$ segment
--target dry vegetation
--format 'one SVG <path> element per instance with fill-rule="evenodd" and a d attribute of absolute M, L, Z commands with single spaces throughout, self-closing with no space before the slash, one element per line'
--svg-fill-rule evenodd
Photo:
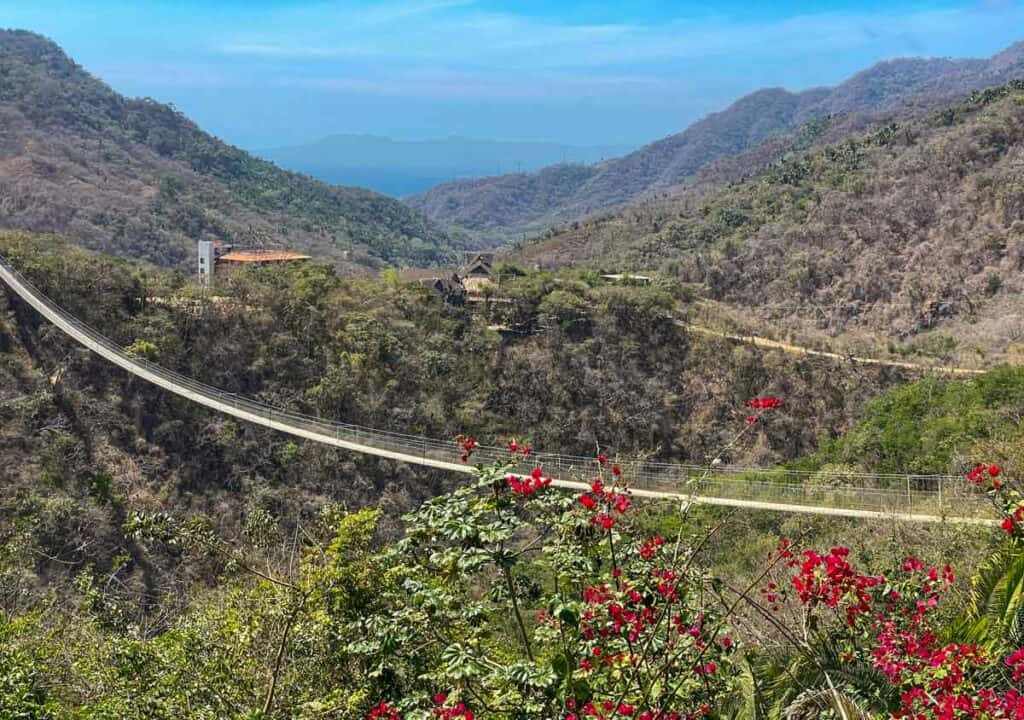
<path fill-rule="evenodd" d="M 57 233 L 83 246 L 167 265 L 190 264 L 197 239 L 218 239 L 245 244 L 268 243 L 303 250 L 352 268 L 386 264 L 432 264 L 447 257 L 447 236 L 403 204 L 370 191 L 332 186 L 281 170 L 207 134 L 173 108 L 148 99 L 125 99 L 72 62 L 56 45 L 33 33 L 0 30 L 0 227 Z"/>
<path fill-rule="evenodd" d="M 790 154 L 752 178 L 714 192 L 696 190 L 637 205 L 523 247 L 515 256 L 524 263 L 573 263 L 614 268 L 660 268 L 702 289 L 709 298 L 734 306 L 744 314 L 748 330 L 812 343 L 824 333 L 840 340 L 834 347 L 874 345 L 873 351 L 937 355 L 958 364 L 983 366 L 1020 356 L 1022 269 L 1024 265 L 1024 86 L 1014 83 L 985 91 L 919 121 L 891 125 L 824 148 Z"/>
<path fill-rule="evenodd" d="M 969 92 L 1024 76 L 1024 44 L 1018 44 L 987 60 L 904 59 L 880 63 L 835 87 L 792 93 L 780 88 L 760 90 L 741 99 L 728 108 L 696 122 L 686 130 L 646 146 L 622 158 L 586 166 L 557 166 L 530 174 L 507 175 L 444 184 L 408 199 L 410 204 L 444 226 L 456 228 L 495 245 L 521 238 L 524 233 L 534 234 L 665 191 L 685 181 L 695 180 L 702 184 L 739 179 L 788 151 L 811 142 L 833 142 L 872 124 L 915 117 L 958 99 Z"/>

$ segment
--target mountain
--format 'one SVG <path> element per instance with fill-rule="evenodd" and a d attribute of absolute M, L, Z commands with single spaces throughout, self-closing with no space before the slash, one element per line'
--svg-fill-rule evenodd
<path fill-rule="evenodd" d="M 406 141 L 366 134 L 332 135 L 312 143 L 261 151 L 260 155 L 286 168 L 311 175 L 326 182 L 366 186 L 393 196 L 400 196 L 422 191 L 446 181 L 484 176 L 511 169 L 534 171 L 558 162 L 590 163 L 624 154 L 633 148 L 620 145 L 578 146 L 549 142 L 517 142 L 473 139 L 454 136 L 443 139 Z"/>
<path fill-rule="evenodd" d="M 777 335 L 811 330 L 857 338 L 869 333 L 891 341 L 902 340 L 962 363 L 1022 360 L 1024 317 L 1024 187 L 1021 170 L 1024 159 L 1024 80 L 976 92 L 960 103 L 941 108 L 914 122 L 893 123 L 823 147 L 793 152 L 749 178 L 716 189 L 686 186 L 665 197 L 638 203 L 521 247 L 512 256 L 525 266 L 571 264 L 619 270 L 658 268 L 696 286 L 711 300 L 731 307 L 738 318 Z"/>
<path fill-rule="evenodd" d="M 589 166 L 551 167 L 536 173 L 520 173 L 476 180 L 447 183 L 407 199 L 408 203 L 444 226 L 459 227 L 496 245 L 527 233 L 533 233 L 604 210 L 614 208 L 689 180 L 708 163 L 749 150 L 775 137 L 798 130 L 807 123 L 841 114 L 848 129 L 856 129 L 884 119 L 905 119 L 950 102 L 972 90 L 996 85 L 1024 75 L 1024 43 L 1019 43 L 986 60 L 902 59 L 880 63 L 831 88 L 817 88 L 795 93 L 780 88 L 764 89 L 744 97 L 724 110 L 700 120 L 682 132 L 653 143 L 623 157 Z"/>
<path fill-rule="evenodd" d="M 187 266 L 197 239 L 220 239 L 245 244 L 266 244 L 297 249 L 351 268 L 392 264 L 430 264 L 446 258 L 447 236 L 417 212 L 392 199 L 367 190 L 334 186 L 275 167 L 209 135 L 172 107 L 147 99 L 129 99 L 121 96 L 73 62 L 53 42 L 30 32 L 0 30 L 0 227 L 60 234 L 84 246 L 148 260 L 159 264 Z"/>

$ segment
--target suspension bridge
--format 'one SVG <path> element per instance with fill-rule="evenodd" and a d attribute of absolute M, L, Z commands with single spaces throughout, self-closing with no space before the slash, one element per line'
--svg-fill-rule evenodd
<path fill-rule="evenodd" d="M 995 525 L 998 521 L 988 500 L 962 478 L 956 476 L 815 472 L 724 466 L 705 467 L 672 463 L 626 461 L 618 463 L 635 496 L 755 510 L 823 515 L 887 521 Z M 452 441 L 405 434 L 323 419 L 289 411 L 215 388 L 126 352 L 123 348 L 61 308 L 0 256 L 0 277 L 14 293 L 65 334 L 98 355 L 143 380 L 210 409 L 297 437 L 354 452 L 457 473 L 472 474 L 474 469 L 458 459 L 461 451 Z M 563 454 L 535 453 L 527 459 L 519 458 L 511 471 L 526 475 L 537 464 L 553 479 L 552 485 L 576 491 L 590 488 L 583 478 L 594 475 L 596 459 Z M 509 460 L 510 454 L 506 448 L 477 446 L 473 460 L 485 463 Z"/>

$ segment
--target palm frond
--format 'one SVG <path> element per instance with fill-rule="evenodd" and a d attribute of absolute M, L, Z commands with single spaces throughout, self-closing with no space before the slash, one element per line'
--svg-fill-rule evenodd
<path fill-rule="evenodd" d="M 856 700 L 832 688 L 818 688 L 801 692 L 784 710 L 781 717 L 785 720 L 818 720 L 824 717 L 833 717 L 839 720 L 869 720 L 872 716 L 868 709 L 861 707 Z"/>
<path fill-rule="evenodd" d="M 999 650 L 1014 642 L 1019 641 L 1024 635 L 1024 550 L 1016 546 L 1006 545 L 996 551 L 983 565 L 974 579 L 965 609 L 950 625 L 949 634 L 953 640 L 978 644 L 993 650 Z"/>

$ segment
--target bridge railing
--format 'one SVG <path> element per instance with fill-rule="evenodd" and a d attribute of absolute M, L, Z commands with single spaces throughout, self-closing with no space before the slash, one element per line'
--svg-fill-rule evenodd
<path fill-rule="evenodd" d="M 962 479 L 952 476 L 838 472 L 806 472 L 790 470 L 717 466 L 709 467 L 628 459 L 618 462 L 624 478 L 632 487 L 673 493 L 681 497 L 696 496 L 738 501 L 755 501 L 801 506 L 940 516 L 982 516 L 992 514 L 987 499 Z M 0 272 L 15 281 L 11 288 L 55 322 L 63 323 L 80 342 L 89 341 L 97 351 L 132 372 L 145 371 L 179 394 L 207 401 L 261 419 L 266 425 L 287 431 L 302 431 L 324 442 L 341 441 L 421 459 L 456 464 L 461 452 L 454 442 L 358 425 L 301 414 L 219 389 L 134 355 L 56 304 L 0 256 Z M 539 465 L 546 474 L 562 480 L 591 480 L 599 467 L 593 457 L 538 452 L 527 458 L 513 457 L 505 447 L 479 446 L 474 453 L 473 462 L 514 461 L 513 471 L 525 474 Z"/>

